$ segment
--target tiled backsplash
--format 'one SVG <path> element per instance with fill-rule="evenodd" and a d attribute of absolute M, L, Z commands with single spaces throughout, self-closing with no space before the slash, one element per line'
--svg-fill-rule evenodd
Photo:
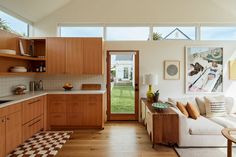
<path fill-rule="evenodd" d="M 44 89 L 47 90 L 60 90 L 64 88 L 62 88 L 65 83 L 72 83 L 72 84 L 74 88 L 72 89 L 81 89 L 81 84 L 86 83 L 97 83 L 102 85 L 102 89 L 105 89 L 105 79 L 103 75 L 85 75 L 81 76 L 63 75 L 38 75 L 35 79 L 36 81 L 43 80 L 44 85 Z"/>
<path fill-rule="evenodd" d="M 0 97 L 9 96 L 7 95 L 12 95 L 13 93 L 14 87 L 18 85 L 22 85 L 22 84 L 26 86 L 28 91 L 29 89 L 29 82 L 35 79 L 33 78 L 35 77 L 30 76 L 26 77 L 25 76 L 23 77 L 0 77 Z"/>
<path fill-rule="evenodd" d="M 73 83 L 71 84 L 75 87 L 72 89 L 81 89 L 81 84 L 86 83 L 97 83 L 102 85 L 102 89 L 105 89 L 105 80 L 104 76 L 100 75 L 86 75 L 80 76 L 62 75 L 38 75 L 34 77 L 33 76 L 21 77 L 0 77 L 0 97 L 8 96 L 13 94 L 14 87 L 21 84 L 26 85 L 27 89 L 28 92 L 29 90 L 29 82 L 34 80 L 36 81 L 43 80 L 45 90 L 62 90 L 63 85 L 68 82 L 69 83 Z"/>

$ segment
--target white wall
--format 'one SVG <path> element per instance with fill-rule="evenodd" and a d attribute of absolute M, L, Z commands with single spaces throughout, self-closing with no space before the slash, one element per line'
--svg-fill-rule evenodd
<path fill-rule="evenodd" d="M 105 42 L 105 49 L 108 50 L 140 50 L 140 97 L 144 96 L 147 90 L 147 86 L 142 84 L 142 75 L 150 73 L 154 73 L 158 74 L 159 78 L 159 82 L 158 86 L 155 86 L 154 89 L 160 89 L 160 95 L 162 99 L 166 99 L 168 97 L 176 97 L 189 96 L 185 94 L 185 57 L 184 59 L 185 46 L 191 46 L 191 45 L 195 46 L 199 45 L 212 46 L 222 46 L 224 49 L 224 77 L 223 75 L 224 91 L 226 95 L 236 96 L 236 82 L 228 80 L 228 59 L 236 59 L 236 46 L 235 41 L 221 42 L 220 41 L 216 42 L 192 41 L 150 41 L 148 42 Z M 164 73 L 163 68 L 164 70 L 164 60 L 180 60 L 180 80 L 164 80 Z"/>
<path fill-rule="evenodd" d="M 95 24 L 93 23 L 108 24 L 124 23 L 133 24 L 138 23 L 142 24 L 165 23 L 172 23 L 181 24 L 185 23 L 189 24 L 198 23 L 236 23 L 236 9 L 235 11 L 236 1 L 234 0 L 165 0 L 72 0 L 72 1 L 60 9 L 43 19 L 39 21 L 34 24 L 35 28 L 34 36 L 57 36 L 57 25 L 61 23 L 84 23 L 89 24 L 87 23 Z"/>

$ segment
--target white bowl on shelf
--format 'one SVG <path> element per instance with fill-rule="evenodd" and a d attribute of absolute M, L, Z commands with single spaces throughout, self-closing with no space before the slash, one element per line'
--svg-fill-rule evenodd
<path fill-rule="evenodd" d="M 14 73 L 21 72 L 27 72 L 27 69 L 24 67 L 18 66 L 16 66 L 12 68 L 11 71 L 12 72 L 16 72 Z"/>

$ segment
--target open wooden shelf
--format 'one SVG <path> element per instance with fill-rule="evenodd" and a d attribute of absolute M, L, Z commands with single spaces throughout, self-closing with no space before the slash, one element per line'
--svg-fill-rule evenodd
<path fill-rule="evenodd" d="M 47 59 L 43 58 L 38 58 L 34 57 L 22 56 L 17 55 L 5 54 L 0 54 L 0 57 L 3 57 L 17 59 L 25 60 L 36 61 L 44 61 Z"/>

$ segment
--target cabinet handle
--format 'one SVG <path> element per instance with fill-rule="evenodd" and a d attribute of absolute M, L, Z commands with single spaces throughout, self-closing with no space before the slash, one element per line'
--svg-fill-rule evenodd
<path fill-rule="evenodd" d="M 6 120 L 10 120 L 9 116 L 8 118 L 7 116 Z"/>
<path fill-rule="evenodd" d="M 41 121 L 41 119 L 39 119 L 39 120 L 29 125 L 28 127 L 30 127 Z"/>
<path fill-rule="evenodd" d="M 27 104 L 32 104 L 40 101 L 40 99 L 37 100 L 29 103 Z"/>
<path fill-rule="evenodd" d="M 63 117 L 59 115 L 56 115 L 52 117 L 57 118 Z"/>
<path fill-rule="evenodd" d="M 2 119 L 1 122 L 4 123 L 5 121 L 5 119 Z"/>

